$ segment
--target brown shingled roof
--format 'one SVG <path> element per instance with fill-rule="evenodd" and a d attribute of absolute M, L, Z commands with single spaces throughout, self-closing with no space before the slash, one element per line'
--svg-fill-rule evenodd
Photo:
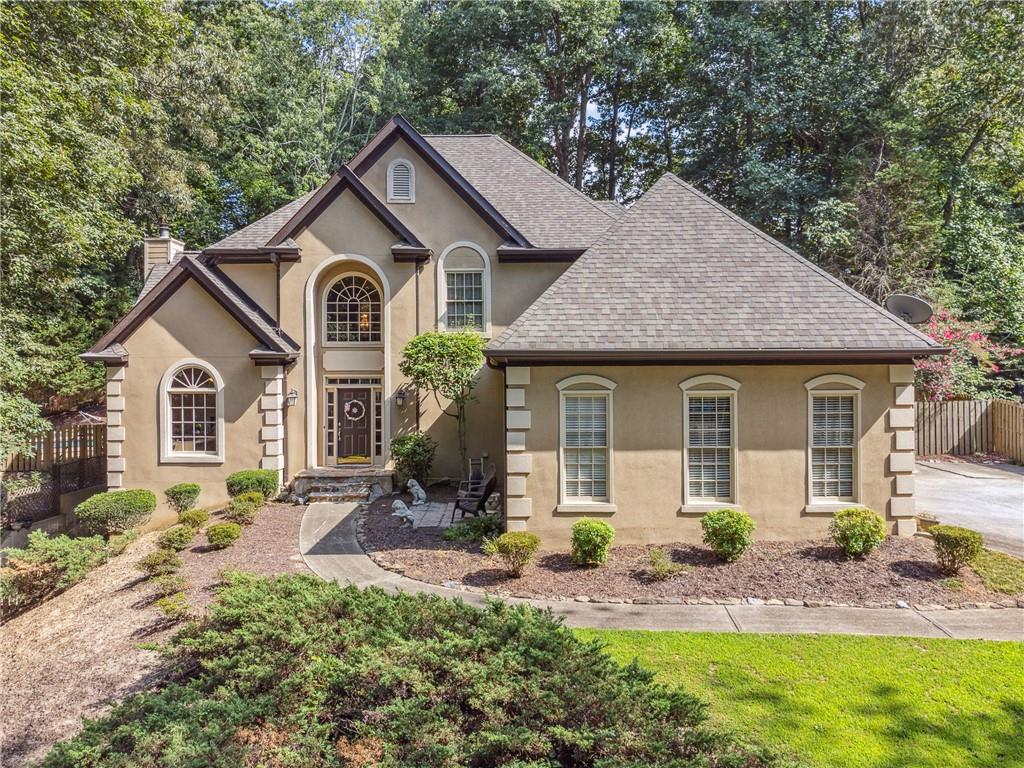
<path fill-rule="evenodd" d="M 677 359 L 794 360 L 846 355 L 853 359 L 906 357 L 943 351 L 936 343 L 671 174 L 666 174 L 609 230 L 486 349 L 493 359 Z"/>

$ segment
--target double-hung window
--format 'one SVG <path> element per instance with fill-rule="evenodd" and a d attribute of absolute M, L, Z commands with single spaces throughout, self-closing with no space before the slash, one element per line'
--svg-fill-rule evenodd
<path fill-rule="evenodd" d="M 223 386 L 218 374 L 210 365 L 198 360 L 185 360 L 171 367 L 165 374 L 161 383 L 161 428 L 160 459 L 165 462 L 219 462 L 223 460 L 224 439 Z"/>
<path fill-rule="evenodd" d="M 611 505 L 613 496 L 612 475 L 612 393 L 615 383 L 602 377 L 584 375 L 571 377 L 557 384 L 560 390 L 561 432 L 560 448 L 561 468 L 560 507 L 587 505 Z"/>
<path fill-rule="evenodd" d="M 474 330 L 485 336 L 490 336 L 490 261 L 485 250 L 479 245 L 466 241 L 461 241 L 452 244 L 443 250 L 437 261 L 437 271 L 436 275 L 438 324 L 438 330 Z"/>
<path fill-rule="evenodd" d="M 454 330 L 463 329 L 482 330 L 484 313 L 483 270 L 457 271 L 445 271 L 446 285 L 446 303 L 445 314 L 447 328 Z"/>
<path fill-rule="evenodd" d="M 808 394 L 808 502 L 810 506 L 818 506 L 827 511 L 830 505 L 855 503 L 859 501 L 859 471 L 860 391 L 864 386 L 863 381 L 841 374 L 832 374 L 815 378 L 805 384 Z"/>
<path fill-rule="evenodd" d="M 728 377 L 716 375 L 699 375 L 686 380 L 680 384 L 684 394 L 683 452 L 684 456 L 684 505 L 736 504 L 736 403 L 740 383 Z"/>

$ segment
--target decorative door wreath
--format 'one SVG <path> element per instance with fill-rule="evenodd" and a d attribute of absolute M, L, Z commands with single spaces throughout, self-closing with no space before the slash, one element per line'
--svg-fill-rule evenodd
<path fill-rule="evenodd" d="M 347 419 L 354 422 L 362 420 L 365 414 L 365 406 L 361 401 L 353 399 L 344 403 L 343 411 Z"/>

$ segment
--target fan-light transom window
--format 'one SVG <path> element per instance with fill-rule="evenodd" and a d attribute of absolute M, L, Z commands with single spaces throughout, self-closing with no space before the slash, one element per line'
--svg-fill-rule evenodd
<path fill-rule="evenodd" d="M 335 343 L 372 343 L 381 341 L 381 321 L 382 307 L 380 290 L 369 280 L 359 275 L 348 275 L 335 282 L 327 292 L 325 302 L 325 341 Z"/>
<path fill-rule="evenodd" d="M 728 395 L 711 395 L 689 394 L 687 398 L 687 471 L 688 495 L 690 500 L 727 502 L 732 500 L 733 474 L 733 398 Z"/>
<path fill-rule="evenodd" d="M 415 189 L 414 172 L 412 164 L 406 160 L 396 160 L 388 167 L 388 202 L 413 202 L 415 197 Z"/>
<path fill-rule="evenodd" d="M 856 405 L 854 395 L 813 395 L 812 400 L 812 440 L 811 473 L 812 499 L 819 500 L 850 501 L 854 500 L 856 435 L 855 424 Z"/>
<path fill-rule="evenodd" d="M 578 394 L 567 392 L 564 396 L 564 441 L 563 450 L 564 472 L 564 498 L 570 502 L 605 502 L 609 500 L 609 441 L 608 436 L 609 394 Z"/>
<path fill-rule="evenodd" d="M 483 271 L 446 271 L 446 308 L 445 313 L 446 327 L 453 330 L 460 329 L 482 330 L 484 313 Z"/>
<path fill-rule="evenodd" d="M 217 385 L 209 372 L 198 366 L 186 366 L 176 372 L 167 388 L 171 452 L 177 454 L 216 454 L 218 436 Z"/>

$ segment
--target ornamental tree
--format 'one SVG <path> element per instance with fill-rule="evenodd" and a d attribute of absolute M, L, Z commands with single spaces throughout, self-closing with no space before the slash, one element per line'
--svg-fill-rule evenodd
<path fill-rule="evenodd" d="M 968 322 L 958 318 L 948 310 L 940 308 L 922 330 L 939 343 L 952 349 L 949 355 L 921 359 L 915 362 L 915 387 L 924 400 L 935 401 L 986 398 L 1013 398 L 1013 382 L 996 376 L 1005 366 L 1024 363 L 1024 349 L 1011 348 L 994 342 L 986 333 L 988 329 L 985 324 Z"/>
<path fill-rule="evenodd" d="M 461 473 L 466 474 L 466 446 L 467 406 L 475 400 L 473 393 L 479 371 L 484 361 L 483 352 L 485 341 L 478 333 L 470 330 L 447 332 L 432 331 L 415 336 L 405 347 L 399 369 L 417 389 L 430 391 L 441 411 L 457 420 Z"/>

